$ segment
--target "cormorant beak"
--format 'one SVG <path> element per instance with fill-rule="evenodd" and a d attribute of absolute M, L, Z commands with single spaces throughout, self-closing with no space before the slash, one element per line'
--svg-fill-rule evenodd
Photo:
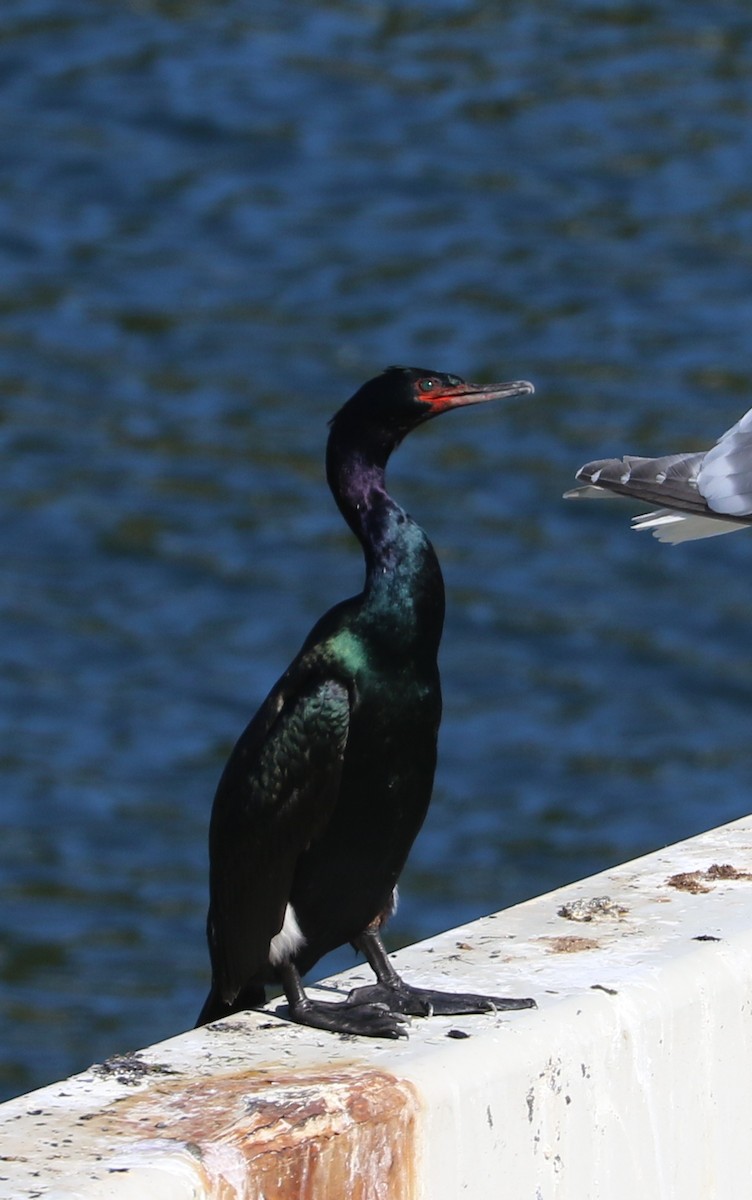
<path fill-rule="evenodd" d="M 535 389 L 532 383 L 523 380 L 510 382 L 482 385 L 475 385 L 464 382 L 435 392 L 429 396 L 422 396 L 419 398 L 430 405 L 431 416 L 456 408 L 525 395 L 532 395 Z"/>

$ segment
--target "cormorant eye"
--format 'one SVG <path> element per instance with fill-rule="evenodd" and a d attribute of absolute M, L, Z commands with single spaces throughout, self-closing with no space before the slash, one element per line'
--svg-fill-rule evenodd
<path fill-rule="evenodd" d="M 421 392 L 429 392 L 433 390 L 436 384 L 435 379 L 425 378 L 419 381 L 417 386 Z"/>

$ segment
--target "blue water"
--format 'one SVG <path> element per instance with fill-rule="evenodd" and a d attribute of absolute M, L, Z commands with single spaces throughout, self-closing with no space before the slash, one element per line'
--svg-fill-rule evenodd
<path fill-rule="evenodd" d="M 411 437 L 392 464 L 392 490 L 431 533 L 445 568 L 449 610 L 442 655 L 446 710 L 434 807 L 405 874 L 392 944 L 405 943 L 746 813 L 752 773 L 748 534 L 673 549 L 628 531 L 629 506 L 567 504 L 559 498 L 583 460 L 628 450 L 654 453 L 708 445 L 752 403 L 752 12 L 739 0 L 490 4 L 487 0 L 398 3 L 150 0 L 4 0 L 0 17 L 0 617 L 0 1095 L 10 1095 L 189 1027 L 205 994 L 206 831 L 213 789 L 230 745 L 320 612 L 361 585 L 359 554 L 328 496 L 321 471 L 327 419 L 359 383 L 390 362 L 416 363 L 479 379 L 532 378 L 534 399 L 451 415 Z"/>

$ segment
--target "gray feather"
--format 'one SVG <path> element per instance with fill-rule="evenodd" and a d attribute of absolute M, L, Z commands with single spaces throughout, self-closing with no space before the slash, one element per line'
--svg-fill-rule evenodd
<path fill-rule="evenodd" d="M 566 497 L 604 497 L 611 494 L 625 496 L 660 508 L 635 519 L 633 528 L 650 530 L 659 540 L 673 543 L 712 536 L 740 529 L 752 522 L 752 408 L 707 451 L 667 455 L 656 458 L 632 456 L 594 461 L 580 468 L 575 477 L 585 485 L 565 493 Z"/>
<path fill-rule="evenodd" d="M 738 516 L 752 516 L 752 432 L 737 431 L 726 435 L 705 455 L 698 478 L 698 488 L 711 509 L 718 512 Z"/>

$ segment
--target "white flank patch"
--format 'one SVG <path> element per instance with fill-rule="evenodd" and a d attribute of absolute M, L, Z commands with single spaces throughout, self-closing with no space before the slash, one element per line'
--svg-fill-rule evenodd
<path fill-rule="evenodd" d="M 269 950 L 269 960 L 272 965 L 276 966 L 291 959 L 299 948 L 305 943 L 305 938 L 300 928 L 292 905 L 287 903 L 282 929 L 271 939 Z"/>

